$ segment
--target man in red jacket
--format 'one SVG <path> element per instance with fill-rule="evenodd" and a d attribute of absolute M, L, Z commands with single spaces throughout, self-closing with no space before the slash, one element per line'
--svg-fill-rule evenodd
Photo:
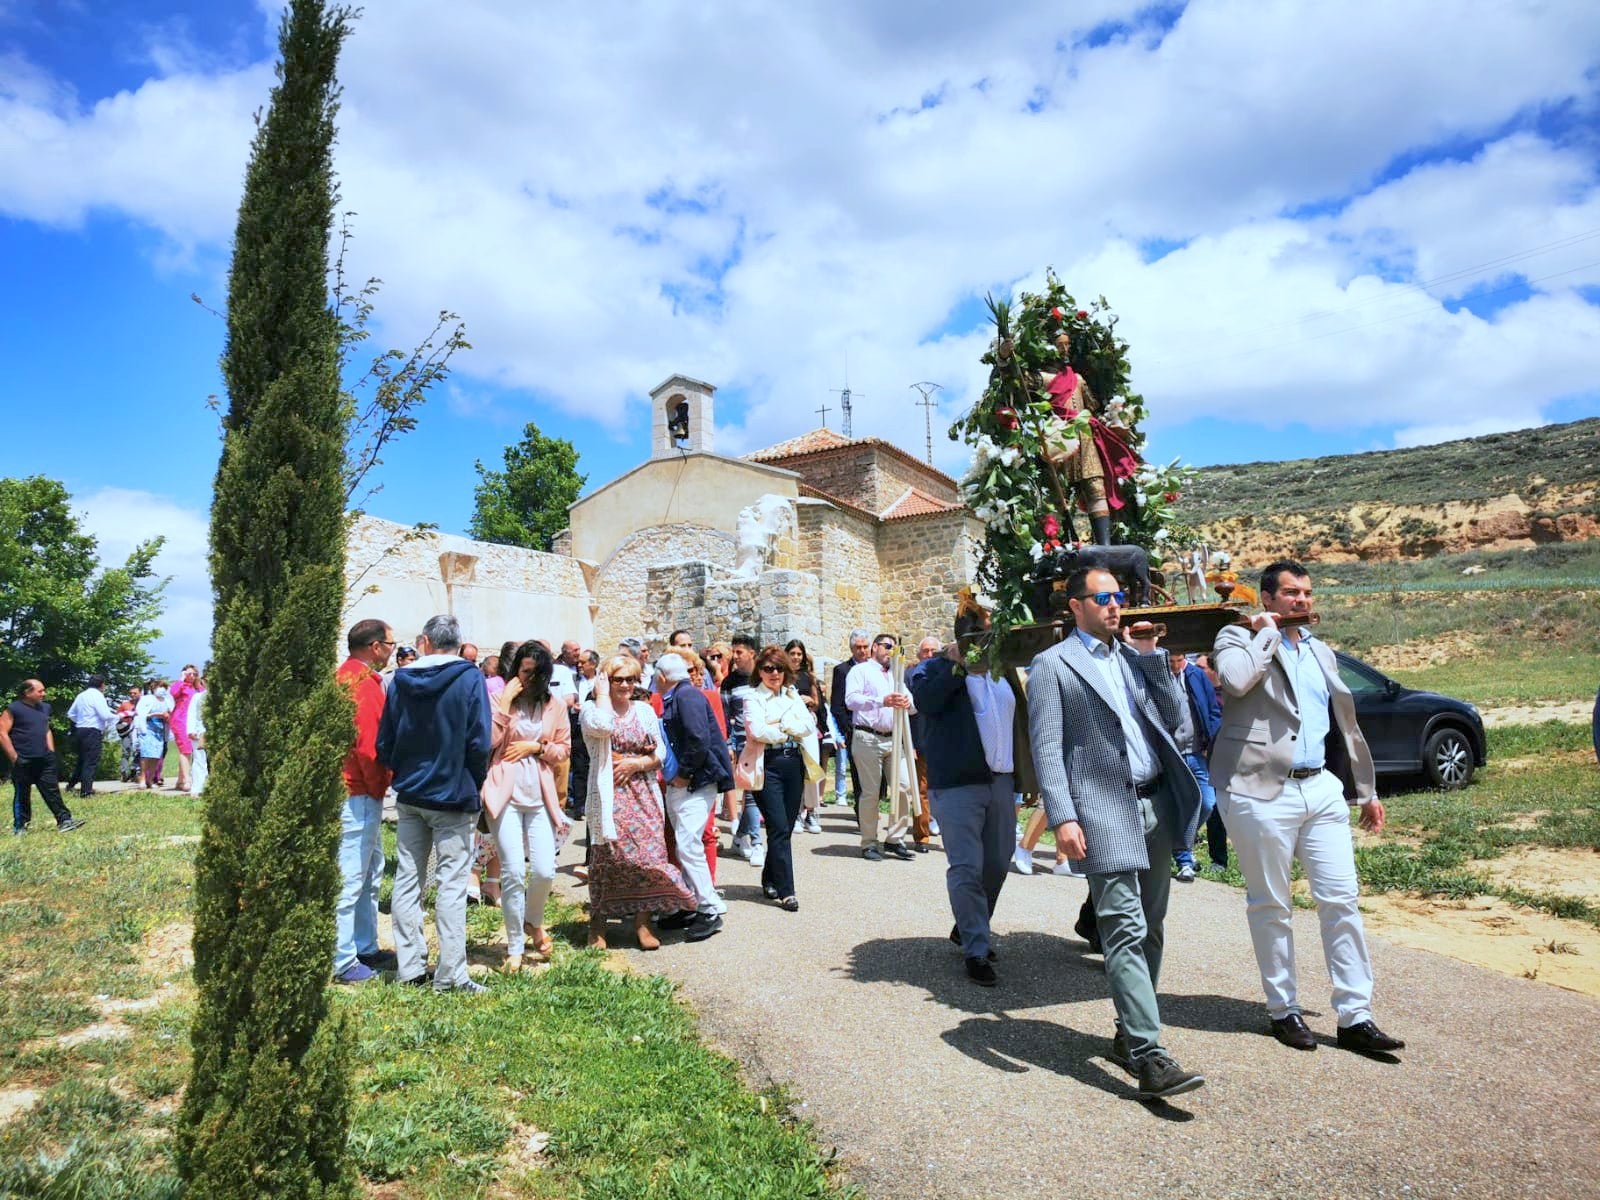
<path fill-rule="evenodd" d="M 342 766 L 348 797 L 343 808 L 339 861 L 342 881 L 336 914 L 335 982 L 346 984 L 362 983 L 374 977 L 379 969 L 395 969 L 394 952 L 380 951 L 377 939 L 377 897 L 385 865 L 381 837 L 382 802 L 390 784 L 391 772 L 378 761 L 376 742 L 387 693 L 379 671 L 387 664 L 396 644 L 392 629 L 382 621 L 367 618 L 353 626 L 347 634 L 348 657 L 335 676 L 350 692 L 355 704 L 355 741 Z"/>

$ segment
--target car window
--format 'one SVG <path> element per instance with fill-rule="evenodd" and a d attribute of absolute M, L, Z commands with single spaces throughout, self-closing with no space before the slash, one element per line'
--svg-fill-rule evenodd
<path fill-rule="evenodd" d="M 1382 678 L 1369 668 L 1341 655 L 1338 659 L 1339 672 L 1343 682 L 1355 694 L 1376 694 L 1384 692 L 1385 688 Z"/>

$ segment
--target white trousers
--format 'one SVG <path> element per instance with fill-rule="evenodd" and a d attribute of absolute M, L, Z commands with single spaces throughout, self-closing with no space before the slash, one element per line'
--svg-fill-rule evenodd
<path fill-rule="evenodd" d="M 539 928 L 545 924 L 545 907 L 553 885 L 556 867 L 556 851 L 552 824 L 545 808 L 520 809 L 508 804 L 498 819 L 491 822 L 501 865 L 501 905 L 506 928 L 508 954 L 519 955 L 525 952 L 525 921 Z"/>
<path fill-rule="evenodd" d="M 726 912 L 726 904 L 715 890 L 706 858 L 702 837 L 713 806 L 719 796 L 715 787 L 709 784 L 694 790 L 671 786 L 665 788 L 664 803 L 668 817 L 672 824 L 678 861 L 685 879 L 694 895 L 698 912 L 719 915 Z"/>
<path fill-rule="evenodd" d="M 1217 792 L 1224 822 L 1234 845 L 1239 867 L 1247 882 L 1247 915 L 1269 1014 L 1274 1020 L 1299 1012 L 1292 927 L 1291 862 L 1299 859 L 1318 910 L 1326 964 L 1332 983 L 1332 1002 L 1341 1028 L 1371 1019 L 1373 975 L 1358 904 L 1358 881 L 1354 862 L 1349 812 L 1341 781 L 1329 771 L 1304 780 L 1288 780 L 1278 798 L 1264 801 L 1229 792 Z"/>

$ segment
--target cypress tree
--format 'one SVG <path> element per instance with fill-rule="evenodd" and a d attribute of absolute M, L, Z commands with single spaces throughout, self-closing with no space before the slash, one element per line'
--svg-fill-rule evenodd
<path fill-rule="evenodd" d="M 328 303 L 328 248 L 335 197 L 332 155 L 337 104 L 336 63 L 350 14 L 315 0 L 294 0 L 280 25 L 280 62 L 269 106 L 258 122 L 236 226 L 222 367 L 229 396 L 211 520 L 211 566 L 215 603 L 211 704 L 207 716 L 212 755 L 195 889 L 195 974 L 199 995 L 192 1032 L 193 1064 L 178 1135 L 178 1162 L 193 1195 L 209 1197 L 315 1197 L 351 1195 L 355 1184 L 347 1165 L 349 1039 L 326 994 L 332 966 L 342 760 L 353 734 L 350 704 L 333 682 L 343 591 L 346 409 L 341 402 L 336 321 Z"/>

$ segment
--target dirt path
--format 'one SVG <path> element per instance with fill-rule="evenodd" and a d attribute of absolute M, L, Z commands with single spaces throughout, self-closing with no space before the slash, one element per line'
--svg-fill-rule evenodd
<path fill-rule="evenodd" d="M 1240 892 L 1208 882 L 1174 889 L 1162 999 L 1169 1046 L 1185 1065 L 1206 1071 L 1209 1086 L 1171 1106 L 1148 1108 L 1132 1100 L 1131 1080 L 1106 1059 L 1112 1016 L 1100 964 L 1069 931 L 1085 885 L 1052 875 L 1009 876 L 997 915 L 999 988 L 971 986 L 951 943 L 941 854 L 875 864 L 859 860 L 845 809 L 825 809 L 825 835 L 799 838 L 797 871 L 803 911 L 789 915 L 760 900 L 758 873 L 739 860 L 725 860 L 717 878 L 732 903 L 726 932 L 701 946 L 668 944 L 659 954 L 622 953 L 634 967 L 678 979 L 712 1039 L 745 1062 L 753 1078 L 784 1082 L 871 1197 L 1294 1197 L 1600 1196 L 1593 1160 L 1594 1130 L 1600 1126 L 1600 1002 L 1373 938 L 1380 1024 L 1410 1041 L 1401 1063 L 1385 1065 L 1336 1050 L 1315 914 L 1296 913 L 1303 1001 L 1323 1045 L 1315 1054 L 1294 1053 L 1268 1038 Z"/>

